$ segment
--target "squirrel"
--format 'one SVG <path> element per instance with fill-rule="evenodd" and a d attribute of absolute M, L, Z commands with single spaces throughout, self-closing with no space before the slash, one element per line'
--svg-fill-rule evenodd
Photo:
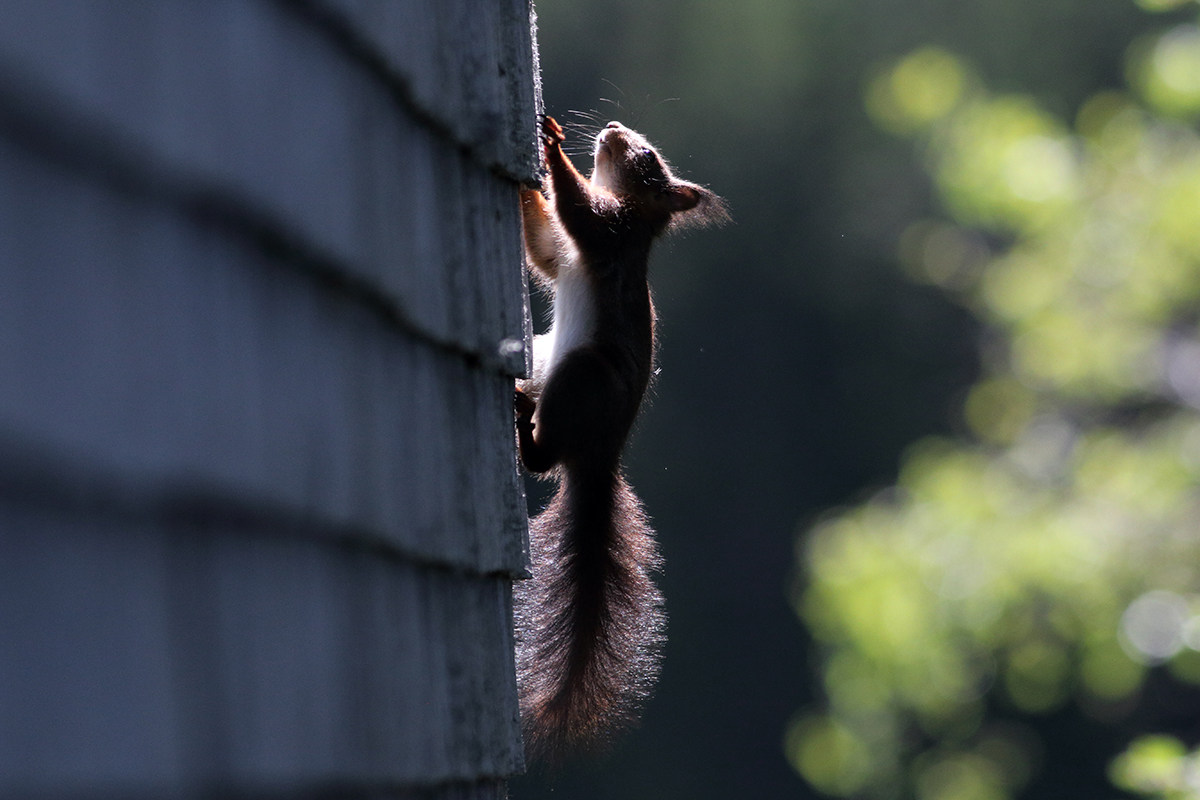
<path fill-rule="evenodd" d="M 676 178 L 664 160 L 643 136 L 617 122 L 610 122 L 595 136 L 593 172 L 585 179 L 562 151 L 565 134 L 553 117 L 544 117 L 542 127 L 548 196 L 532 188 L 520 191 L 527 261 L 534 279 L 553 295 L 552 330 L 535 338 L 533 377 L 519 383 L 514 397 L 520 459 L 529 472 L 555 478 L 558 490 L 547 507 L 529 522 L 532 577 L 514 588 L 519 696 L 525 740 L 531 757 L 552 759 L 607 743 L 619 729 L 635 722 L 657 677 L 665 633 L 664 601 L 650 574 L 661 569 L 660 555 L 643 506 L 622 475 L 621 454 L 655 369 L 655 314 L 648 282 L 648 262 L 653 241 L 668 230 L 728 220 L 725 203 L 707 188 Z"/>

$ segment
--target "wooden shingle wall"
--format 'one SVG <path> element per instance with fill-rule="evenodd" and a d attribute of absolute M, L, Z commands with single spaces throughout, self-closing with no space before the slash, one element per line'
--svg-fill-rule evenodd
<path fill-rule="evenodd" d="M 346 797 L 497 798 L 522 761 L 511 646 L 510 581 L 524 571 L 525 506 L 514 454 L 511 382 L 526 369 L 528 329 L 516 186 L 536 173 L 535 117 L 540 103 L 529 0 L 1 0 L 0 29 L 0 797 Z"/>

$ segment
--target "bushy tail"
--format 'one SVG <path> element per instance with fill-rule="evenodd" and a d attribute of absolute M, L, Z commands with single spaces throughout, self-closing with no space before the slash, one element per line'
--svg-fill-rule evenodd
<path fill-rule="evenodd" d="M 617 730 L 634 722 L 657 677 L 666 628 L 662 597 L 649 576 L 660 567 L 660 555 L 641 503 L 620 474 L 587 475 L 564 471 L 555 498 L 529 526 L 534 577 L 517 585 L 514 598 L 517 629 L 517 664 L 525 742 L 531 757 L 555 759 L 573 751 L 606 743 Z"/>

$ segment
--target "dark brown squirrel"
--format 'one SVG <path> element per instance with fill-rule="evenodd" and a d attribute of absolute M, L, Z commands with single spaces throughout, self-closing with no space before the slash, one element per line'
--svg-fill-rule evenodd
<path fill-rule="evenodd" d="M 634 722 L 657 677 L 665 632 L 663 599 L 650 576 L 662 563 L 643 505 L 622 476 L 621 455 L 655 368 L 655 314 L 648 282 L 648 260 L 653 241 L 669 229 L 727 220 L 725 203 L 706 188 L 678 179 L 645 137 L 612 121 L 595 138 L 593 171 L 589 179 L 580 174 L 562 151 L 563 131 L 554 119 L 546 116 L 542 127 L 549 199 L 536 189 L 521 192 L 527 258 L 535 279 L 554 294 L 552 330 L 534 340 L 534 373 L 516 392 L 517 428 L 521 459 L 529 472 L 550 475 L 559 482 L 553 500 L 530 524 L 533 578 L 517 585 L 514 596 L 521 714 L 529 755 L 552 759 L 608 742 L 617 730 Z"/>

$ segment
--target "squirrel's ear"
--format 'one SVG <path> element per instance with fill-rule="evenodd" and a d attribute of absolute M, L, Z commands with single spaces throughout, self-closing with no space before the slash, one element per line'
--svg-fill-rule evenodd
<path fill-rule="evenodd" d="M 683 181 L 674 181 L 668 190 L 667 201 L 672 217 L 671 228 L 698 226 L 728 222 L 730 218 L 726 205 L 722 199 L 706 188 Z"/>
<path fill-rule="evenodd" d="M 696 207 L 700 202 L 700 196 L 699 187 L 686 184 L 679 184 L 671 187 L 668 193 L 668 204 L 672 213 L 688 211 Z"/>

